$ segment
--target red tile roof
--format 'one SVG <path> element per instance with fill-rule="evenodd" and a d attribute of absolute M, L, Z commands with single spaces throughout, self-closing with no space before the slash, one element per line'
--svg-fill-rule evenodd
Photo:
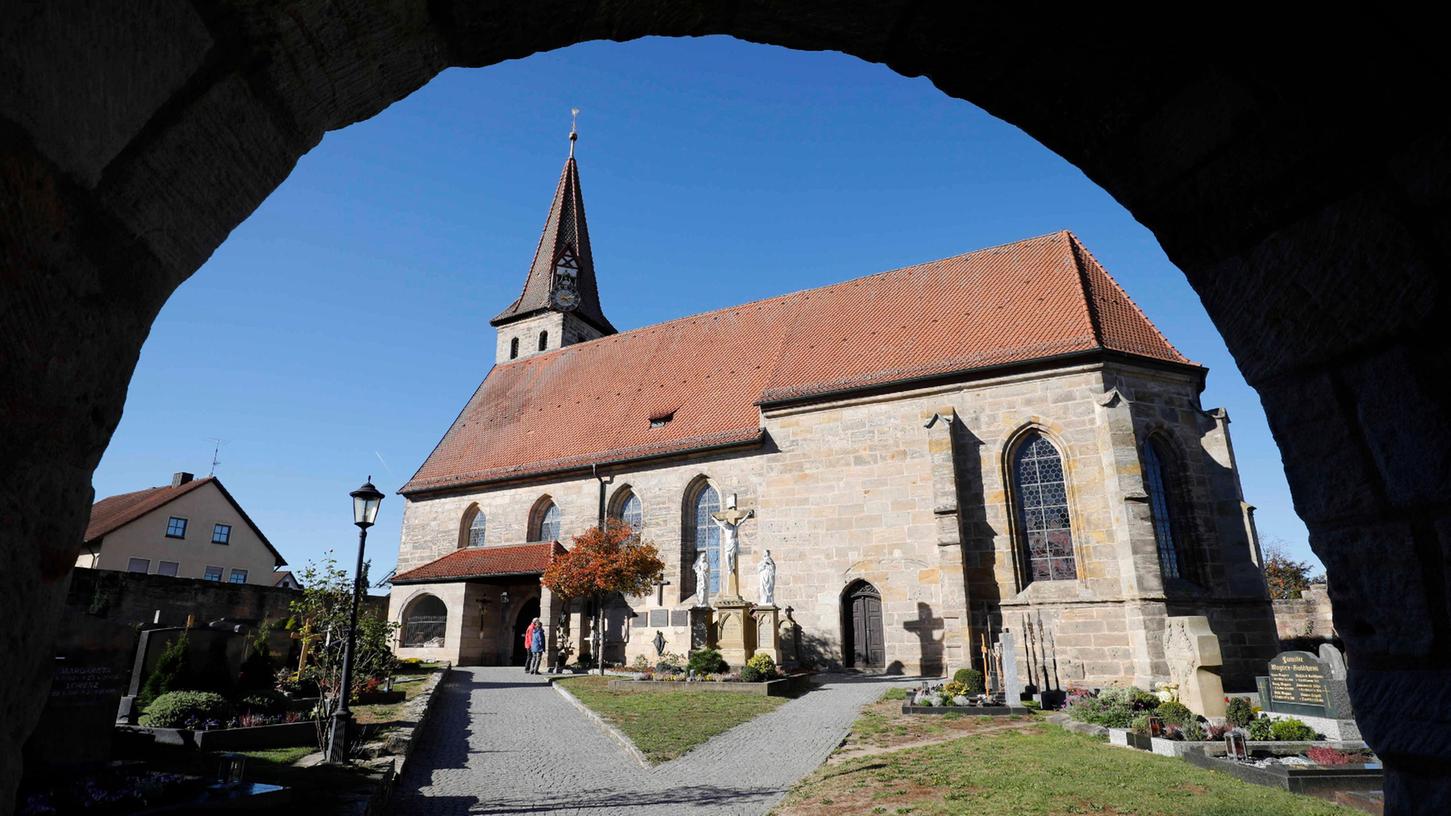
<path fill-rule="evenodd" d="M 216 477 L 205 477 L 200 479 L 194 479 L 178 486 L 166 485 L 108 497 L 93 504 L 84 539 L 85 544 L 92 544 L 125 525 L 205 485 L 211 484 L 215 486 L 274 557 L 278 566 L 286 565 L 285 560 Z"/>
<path fill-rule="evenodd" d="M 557 542 L 543 542 L 520 545 L 477 547 L 457 550 L 426 564 L 394 576 L 392 582 L 396 584 L 443 582 L 494 576 L 542 574 L 554 555 L 566 553 L 566 549 Z"/>
<path fill-rule="evenodd" d="M 152 487 L 138 491 L 108 497 L 93 504 L 84 542 L 89 544 L 140 517 L 206 484 L 215 481 L 214 476 L 193 480 L 177 486 Z"/>
<path fill-rule="evenodd" d="M 496 365 L 402 493 L 408 494 L 565 470 L 599 463 L 761 441 L 760 405 L 908 382 L 919 378 L 964 375 L 983 369 L 1106 350 L 1183 366 L 1196 366 L 1175 349 L 1074 237 L 1067 231 L 659 324 Z M 651 427 L 651 418 L 674 414 L 661 427 Z"/>

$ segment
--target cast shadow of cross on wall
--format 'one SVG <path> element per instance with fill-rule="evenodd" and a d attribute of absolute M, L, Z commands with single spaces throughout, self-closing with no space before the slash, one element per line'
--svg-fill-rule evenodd
<path fill-rule="evenodd" d="M 904 623 L 903 628 L 917 636 L 919 643 L 919 653 L 921 657 L 920 675 L 927 677 L 942 676 L 944 669 L 944 655 L 943 642 L 941 634 L 945 628 L 945 619 L 934 615 L 931 605 L 924 602 L 917 602 L 917 617 Z"/>

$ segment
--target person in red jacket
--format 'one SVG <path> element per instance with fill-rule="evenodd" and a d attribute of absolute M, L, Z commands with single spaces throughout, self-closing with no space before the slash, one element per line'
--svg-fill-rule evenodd
<path fill-rule="evenodd" d="M 526 673 L 532 673 L 533 654 L 531 650 L 534 634 L 539 625 L 539 621 L 536 617 L 528 626 L 523 636 L 523 646 L 526 656 L 526 660 L 525 669 Z"/>

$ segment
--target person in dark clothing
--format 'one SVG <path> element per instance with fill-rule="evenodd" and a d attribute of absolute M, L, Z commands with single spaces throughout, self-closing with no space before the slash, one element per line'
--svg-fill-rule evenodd
<path fill-rule="evenodd" d="M 526 645 L 528 649 L 528 656 L 526 664 L 526 673 L 539 674 L 539 668 L 545 648 L 544 628 L 539 618 L 535 618 L 526 633 Z"/>

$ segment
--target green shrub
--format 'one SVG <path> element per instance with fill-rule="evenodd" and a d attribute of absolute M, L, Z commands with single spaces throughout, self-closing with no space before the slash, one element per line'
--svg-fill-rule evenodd
<path fill-rule="evenodd" d="M 145 712 L 139 719 L 141 726 L 167 728 L 187 728 L 201 726 L 212 720 L 220 724 L 233 716 L 232 706 L 219 693 L 196 691 L 176 691 L 160 695 L 146 707 Z"/>
<path fill-rule="evenodd" d="M 688 668 L 697 675 L 725 673 L 729 667 L 717 649 L 702 648 L 690 653 Z"/>
<path fill-rule="evenodd" d="M 1248 699 L 1241 697 L 1231 697 L 1227 703 L 1226 712 L 1226 718 L 1228 722 L 1237 727 L 1243 728 L 1248 726 L 1255 717 L 1252 704 Z"/>
<path fill-rule="evenodd" d="M 1298 719 L 1288 718 L 1274 721 L 1271 726 L 1271 732 L 1274 740 L 1281 741 L 1307 741 L 1316 739 L 1316 731 Z"/>
<path fill-rule="evenodd" d="M 262 691 L 255 691 L 241 699 L 237 707 L 241 710 L 256 713 L 280 713 L 286 709 L 288 701 L 287 697 L 280 692 L 273 690 L 266 690 Z"/>
<path fill-rule="evenodd" d="M 1267 741 L 1275 739 L 1273 732 L 1273 721 L 1263 716 L 1253 720 L 1248 724 L 1247 728 L 1249 740 L 1260 741 Z"/>
<path fill-rule="evenodd" d="M 1180 729 L 1180 733 L 1183 739 L 1187 741 L 1205 741 L 1208 737 L 1207 733 L 1203 725 L 1196 720 L 1191 719 L 1182 725 Z"/>
<path fill-rule="evenodd" d="M 1095 696 L 1081 696 L 1068 706 L 1068 712 L 1072 718 L 1080 721 L 1112 728 L 1128 728 L 1137 714 L 1151 712 L 1160 702 L 1156 695 L 1128 685 L 1128 687 L 1108 687 Z"/>
<path fill-rule="evenodd" d="M 970 668 L 961 668 L 954 673 L 953 682 L 963 684 L 966 688 L 966 695 L 981 694 L 985 688 L 983 672 Z"/>
<path fill-rule="evenodd" d="M 745 682 L 762 682 L 775 679 L 777 675 L 777 670 L 773 659 L 768 654 L 760 653 L 751 657 L 741 671 L 741 679 Z"/>
<path fill-rule="evenodd" d="M 1147 710 L 1155 709 L 1161 701 L 1156 694 L 1133 686 L 1111 686 L 1104 689 L 1098 694 L 1098 698 L 1108 705 L 1123 704 L 1136 709 Z"/>
<path fill-rule="evenodd" d="M 1149 723 L 1150 715 L 1145 712 L 1132 716 L 1126 726 L 1134 733 L 1143 736 L 1148 736 L 1150 732 L 1150 727 Z"/>
<path fill-rule="evenodd" d="M 1195 720 L 1195 716 L 1184 704 L 1173 701 L 1166 701 L 1160 703 L 1155 710 L 1156 715 L 1167 725 L 1182 725 Z"/>
<path fill-rule="evenodd" d="M 166 647 L 159 656 L 155 667 L 144 683 L 138 695 L 138 702 L 143 708 L 167 693 L 190 688 L 190 680 L 187 662 L 188 636 L 184 633 Z"/>

